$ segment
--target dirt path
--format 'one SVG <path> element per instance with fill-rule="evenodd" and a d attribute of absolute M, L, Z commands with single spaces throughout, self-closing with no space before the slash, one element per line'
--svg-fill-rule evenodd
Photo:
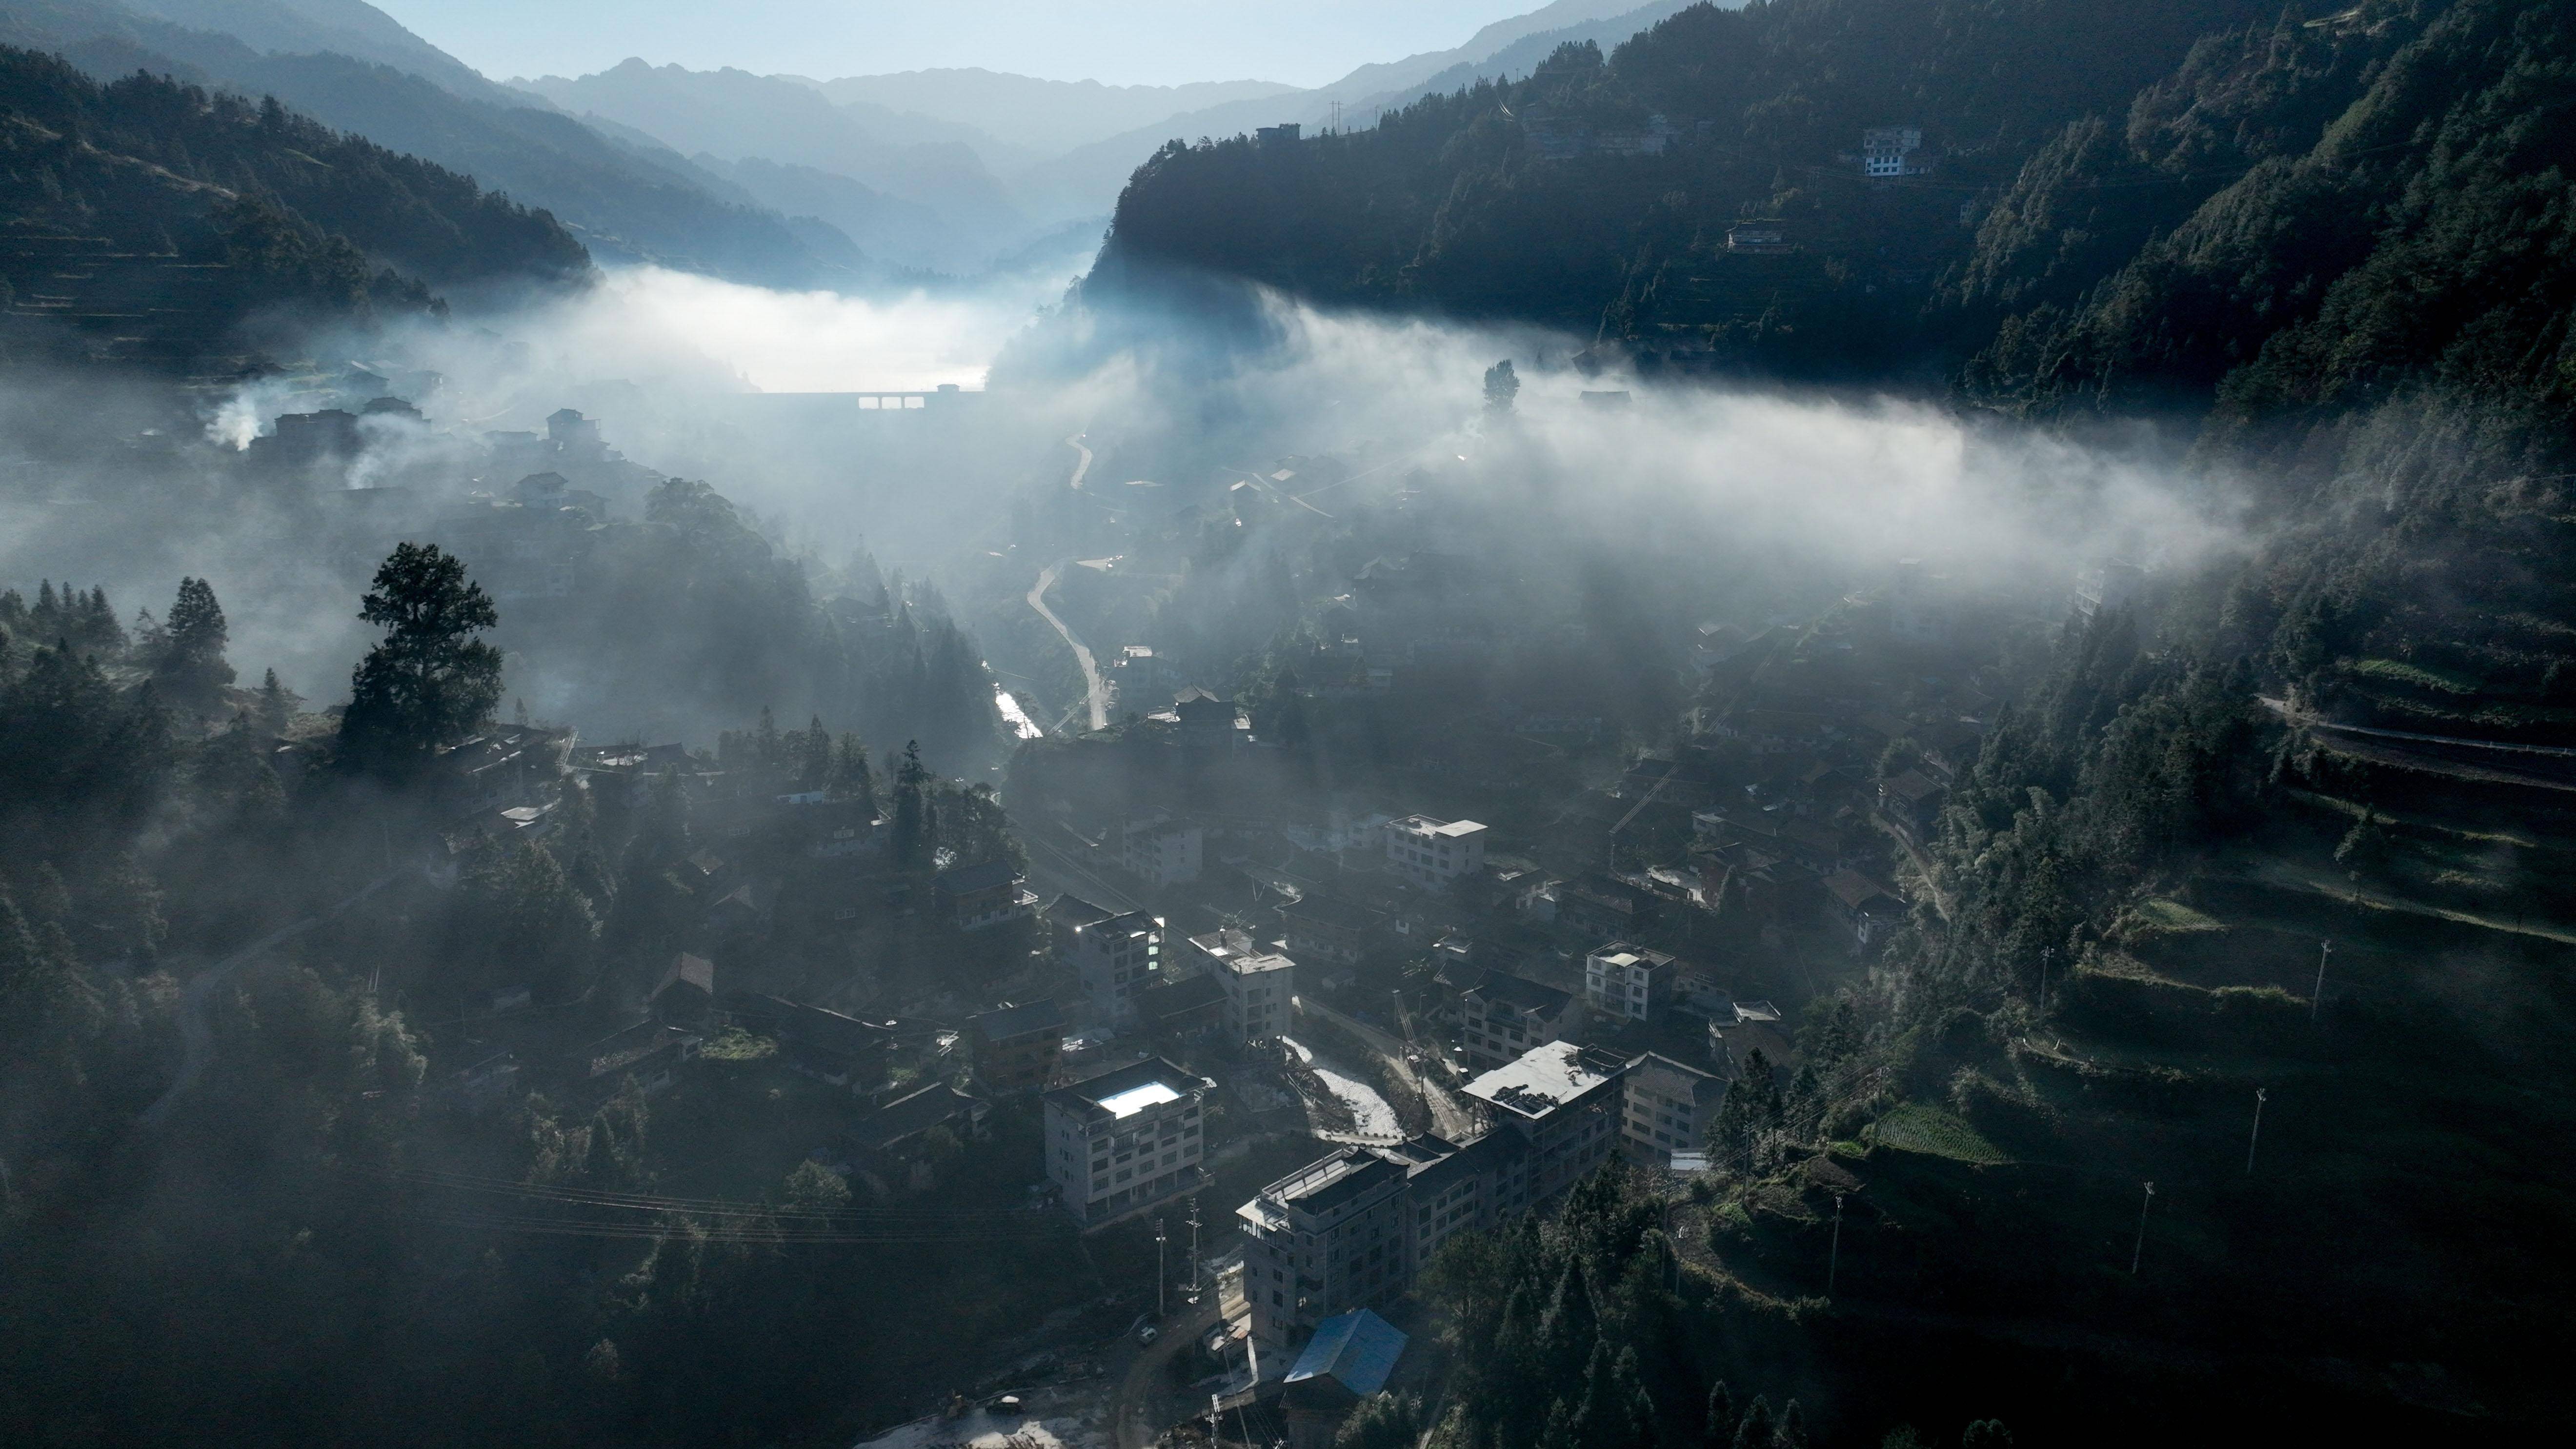
<path fill-rule="evenodd" d="M 215 992 L 245 966 L 273 948 L 338 915 L 397 879 L 405 870 L 399 869 L 386 873 L 326 911 L 281 928 L 212 965 L 191 979 L 183 990 L 180 1023 L 183 1045 L 183 1061 L 169 1088 L 141 1114 L 140 1121 L 149 1127 L 162 1123 L 180 1098 L 195 1085 L 212 1059 L 212 1039 L 206 1016 Z"/>
<path fill-rule="evenodd" d="M 1170 1424 L 1190 1413 L 1164 1401 L 1176 1398 L 1166 1389 L 1158 1391 L 1158 1381 L 1167 1378 L 1166 1369 L 1178 1353 L 1196 1346 L 1218 1323 L 1218 1293 L 1206 1292 L 1197 1308 L 1185 1307 L 1164 1324 L 1157 1341 L 1142 1348 L 1128 1366 L 1113 1397 L 1110 1418 L 1115 1449 L 1148 1449 Z M 1158 1405 L 1170 1413 L 1157 1412 Z"/>
<path fill-rule="evenodd" d="M 1042 571 L 1027 598 L 1029 605 L 1055 629 L 1074 654 L 1084 678 L 1090 730 L 1105 729 L 1108 722 L 1108 694 L 1092 652 L 1069 627 L 1045 602 L 1045 595 L 1055 584 L 1067 560 L 1050 565 Z"/>
<path fill-rule="evenodd" d="M 1429 1106 L 1436 1133 L 1453 1142 L 1464 1142 L 1481 1133 L 1482 1124 L 1440 1084 L 1418 1070 L 1407 1058 L 1407 1049 L 1403 1040 L 1311 999 L 1301 1000 L 1302 1009 L 1313 1012 L 1348 1032 L 1387 1063 L 1402 1078 L 1414 1084 Z"/>

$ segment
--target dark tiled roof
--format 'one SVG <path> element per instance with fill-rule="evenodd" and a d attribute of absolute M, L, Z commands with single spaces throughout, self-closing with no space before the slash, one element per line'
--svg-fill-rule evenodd
<path fill-rule="evenodd" d="M 714 967 L 712 961 L 693 955 L 684 953 L 677 956 L 667 969 L 653 994 L 657 996 L 674 985 L 684 983 L 712 995 L 714 991 Z"/>
<path fill-rule="evenodd" d="M 1136 1003 L 1138 1011 L 1148 1019 L 1165 1020 L 1220 1004 L 1225 998 L 1224 985 L 1214 975 L 1203 974 L 1181 981 L 1158 984 L 1139 994 Z"/>
<path fill-rule="evenodd" d="M 945 1123 L 972 1116 L 983 1104 L 943 1082 L 933 1084 L 892 1102 L 859 1123 L 853 1130 L 853 1137 L 862 1145 L 878 1151 L 890 1150 L 912 1137 Z"/>
<path fill-rule="evenodd" d="M 935 888 L 944 894 L 961 895 L 1009 886 L 1019 878 L 1019 874 L 1007 860 L 993 860 L 940 872 L 935 878 Z"/>
<path fill-rule="evenodd" d="M 1278 906 L 1279 912 L 1289 921 L 1349 930 L 1364 930 L 1375 926 L 1382 918 L 1380 913 L 1366 907 L 1323 896 L 1307 896 L 1299 900 Z"/>
<path fill-rule="evenodd" d="M 967 1018 L 968 1026 L 988 1041 L 1003 1041 L 1047 1031 L 1061 1031 L 1065 1022 L 1064 1014 L 1055 999 L 1051 997 L 1042 1000 L 1003 1006 Z"/>
<path fill-rule="evenodd" d="M 1561 1011 L 1573 1000 L 1570 993 L 1535 981 L 1501 972 L 1490 972 L 1464 994 L 1476 994 L 1491 1002 L 1548 1016 Z"/>

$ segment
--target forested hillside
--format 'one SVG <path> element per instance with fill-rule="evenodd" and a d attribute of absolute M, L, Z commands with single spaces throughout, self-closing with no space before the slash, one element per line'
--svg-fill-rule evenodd
<path fill-rule="evenodd" d="M 556 286 L 576 281 L 590 269 L 585 251 L 552 218 L 482 191 L 466 177 L 330 130 L 271 101 L 257 103 L 143 75 L 101 86 L 56 57 L 0 48 L 0 210 L 7 214 L 0 268 L 20 346 L 38 346 L 37 319 L 66 323 L 106 355 L 190 364 L 244 346 L 243 323 L 433 308 L 433 286 Z"/>
<path fill-rule="evenodd" d="M 374 15 L 410 45 L 368 45 L 343 28 L 302 26 L 282 6 L 183 2 L 133 8 L 103 0 L 7 0 L 0 4 L 0 41 L 61 55 L 102 83 L 143 71 L 256 99 L 271 97 L 332 127 L 471 177 L 482 188 L 551 214 L 604 263 L 649 262 L 780 286 L 844 285 L 859 277 L 867 262 L 845 236 L 764 211 L 750 196 L 650 142 L 627 143 L 485 80 Z"/>
<path fill-rule="evenodd" d="M 1091 289 L 1105 303 L 1177 268 L 1251 279 L 1322 301 L 1538 320 L 1566 328 L 1641 372 L 1707 370 L 1888 385 L 2077 426 L 2126 416 L 2184 420 L 2211 464 L 2256 479 L 2257 508 L 2287 531 L 2222 613 L 2231 636 L 2304 704 L 2386 724 L 2520 738 L 2568 738 L 2576 687 L 2558 663 L 2576 606 L 2566 595 L 2565 450 L 2576 379 L 2567 324 L 2576 291 L 2568 168 L 2576 159 L 2576 14 L 2497 0 L 2375 0 L 2323 19 L 2254 4 L 1934 4 L 1924 0 L 1780 0 L 1737 13 L 1694 7 L 1603 57 L 1568 48 L 1539 76 L 1423 102 L 1373 130 L 1286 146 L 1172 144 L 1134 177 Z M 1863 179 L 1852 153 L 1867 126 L 1920 126 L 1935 160 L 1921 176 Z M 1535 136 L 1635 134 L 1658 120 L 1672 135 L 1663 154 L 1542 158 Z M 1750 221 L 1778 233 L 1779 245 L 1729 246 L 1729 229 Z"/>

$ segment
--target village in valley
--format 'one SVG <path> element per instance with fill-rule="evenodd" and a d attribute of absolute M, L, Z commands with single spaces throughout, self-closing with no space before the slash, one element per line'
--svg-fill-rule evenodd
<path fill-rule="evenodd" d="M 1673 1185 L 1753 1166 L 1765 1121 L 1818 1120 L 1881 1089 L 1854 1061 L 1849 987 L 1924 894 L 1917 851 L 1999 706 L 1979 671 L 1997 637 L 2049 635 L 2059 623 L 1911 564 L 1795 612 L 1653 621 L 1614 620 L 1440 541 L 1475 529 L 1471 463 L 1370 470 L 1306 457 L 1193 490 L 1136 484 L 1112 504 L 1075 482 L 1017 511 L 1104 553 L 1029 575 L 1019 544 L 993 552 L 984 607 L 1029 611 L 987 633 L 1013 752 L 986 780 L 933 779 L 910 754 L 850 773 L 823 728 L 729 732 L 720 750 L 587 742 L 541 724 L 495 729 L 449 753 L 465 854 L 580 812 L 667 821 L 680 945 L 653 974 L 572 1004 L 512 982 L 462 1012 L 441 1068 L 460 1112 L 495 1111 L 529 1089 L 581 1112 L 633 1092 L 655 1115 L 662 1190 L 718 1199 L 819 1170 L 856 1213 L 1003 1215 L 1060 1247 L 1011 1284 L 1021 1331 L 962 1354 L 886 1444 L 1063 1440 L 1134 1449 L 1164 1434 L 1322 1449 L 1353 1404 L 1438 1371 L 1412 1289 L 1445 1240 L 1540 1212 L 1614 1158 Z M 1215 574 L 1229 590 L 1259 570 L 1275 616 L 1249 677 L 1172 604 Z M 1669 689 L 1607 693 L 1640 648 L 1665 649 Z M 2067 605 L 2081 619 L 2138 584 L 2138 570 L 2110 565 Z M 1354 556 L 1359 537 L 1423 545 Z M 1332 488 L 1338 518 L 1298 496 Z"/>

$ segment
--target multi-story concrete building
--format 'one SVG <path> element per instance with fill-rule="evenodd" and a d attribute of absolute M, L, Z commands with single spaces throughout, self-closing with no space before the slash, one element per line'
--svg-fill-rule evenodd
<path fill-rule="evenodd" d="M 1247 932 L 1231 927 L 1187 939 L 1188 950 L 1175 952 L 1166 968 L 1185 975 L 1207 974 L 1215 976 L 1224 987 L 1226 1024 L 1235 1041 L 1249 1043 L 1284 1036 L 1288 1023 L 1287 1011 L 1295 989 L 1295 962 L 1287 955 L 1262 949 Z"/>
<path fill-rule="evenodd" d="M 1487 827 L 1471 820 L 1445 821 L 1418 815 L 1392 821 L 1386 828 L 1386 854 L 1391 867 L 1401 877 L 1425 889 L 1443 890 L 1460 878 L 1480 872 L 1484 864 Z"/>
<path fill-rule="evenodd" d="M 1156 889 L 1197 880 L 1202 870 L 1204 832 L 1200 827 L 1170 820 L 1157 820 L 1129 825 L 1122 838 L 1122 861 L 1128 870 Z"/>
<path fill-rule="evenodd" d="M 1407 1166 L 1402 1162 L 1363 1147 L 1347 1147 L 1271 1184 L 1237 1210 L 1238 1223 L 1246 1238 L 1243 1290 L 1251 1312 L 1253 1338 L 1267 1346 L 1288 1345 L 1309 1335 L 1323 1320 L 1367 1303 L 1390 1301 L 1404 1291 L 1412 1273 L 1404 1230 Z"/>
<path fill-rule="evenodd" d="M 1230 959 L 1259 953 L 1259 948 L 1248 931 L 1228 926 L 1203 935 L 1185 938 L 1185 949 L 1175 949 L 1165 963 L 1166 973 L 1177 980 L 1203 974 L 1214 974 Z"/>
<path fill-rule="evenodd" d="M 1282 921 L 1285 946 L 1297 959 L 1331 965 L 1357 964 L 1369 951 L 1373 941 L 1383 940 L 1386 916 L 1363 905 L 1318 894 L 1310 894 L 1276 907 Z"/>
<path fill-rule="evenodd" d="M 1203 1097 L 1212 1084 L 1162 1059 L 1153 1057 L 1050 1092 L 1044 1098 L 1046 1170 L 1068 1211 L 1088 1229 L 1205 1186 Z"/>
<path fill-rule="evenodd" d="M 1294 961 L 1276 952 L 1238 956 L 1224 963 L 1221 979 L 1226 987 L 1228 1028 L 1239 1041 L 1250 1043 L 1282 1037 L 1288 1028 L 1288 1010 L 1294 991 Z"/>
<path fill-rule="evenodd" d="M 1113 912 L 1068 894 L 1060 896 L 1047 910 L 1055 960 L 1073 969 L 1095 1012 L 1113 1022 L 1133 1019 L 1136 995 L 1163 979 L 1161 955 L 1164 921 L 1141 912 Z"/>
<path fill-rule="evenodd" d="M 1592 1010 L 1614 1018 L 1649 1022 L 1662 1014 L 1670 999 L 1678 965 L 1674 956 L 1622 942 L 1606 944 L 1586 955 L 1585 999 Z"/>
<path fill-rule="evenodd" d="M 1577 1009 L 1571 994 L 1553 987 L 1501 972 L 1490 972 L 1460 993 L 1459 1004 L 1464 1053 L 1468 1067 L 1481 1071 L 1503 1066 L 1536 1046 L 1558 1041 L 1577 1026 Z"/>
<path fill-rule="evenodd" d="M 1399 1297 L 1449 1237 L 1466 1230 L 1493 1228 L 1545 1201 L 1604 1160 L 1616 1138 L 1616 1113 L 1623 1062 L 1559 1042 L 1539 1049 L 1470 1085 L 1491 1118 L 1491 1129 L 1463 1146 L 1429 1135 L 1384 1148 L 1346 1147 L 1270 1185 L 1237 1212 L 1247 1239 L 1244 1286 L 1255 1340 L 1267 1351 L 1293 1346 L 1329 1317 Z"/>
<path fill-rule="evenodd" d="M 1494 1133 L 1515 1133 L 1528 1148 L 1496 1206 L 1505 1212 L 1542 1201 L 1567 1187 L 1605 1160 L 1617 1140 L 1621 1109 L 1620 1083 L 1627 1065 L 1616 1056 L 1562 1041 L 1549 1043 L 1471 1081 L 1463 1091 L 1486 1107 Z"/>
<path fill-rule="evenodd" d="M 1653 1052 L 1629 1062 L 1623 1081 L 1622 1147 L 1629 1159 L 1647 1166 L 1670 1168 L 1676 1155 L 1702 1152 L 1706 1126 L 1723 1098 L 1727 1083 L 1718 1076 Z"/>

